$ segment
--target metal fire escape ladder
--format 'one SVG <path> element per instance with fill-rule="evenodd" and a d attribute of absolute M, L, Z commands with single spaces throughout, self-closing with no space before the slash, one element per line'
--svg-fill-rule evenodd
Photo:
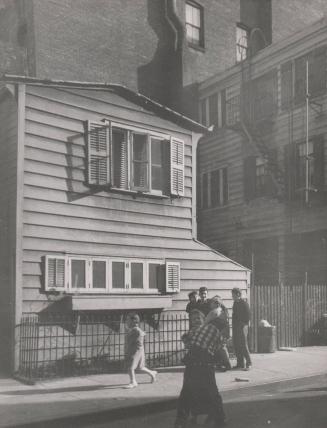
<path fill-rule="evenodd" d="M 253 111 L 253 88 L 249 83 L 251 80 L 251 58 L 247 58 L 241 62 L 240 102 L 240 121 L 241 129 L 244 134 L 256 153 L 266 161 L 267 168 L 267 172 L 270 176 L 273 184 L 277 191 L 277 196 L 284 194 L 284 173 L 279 167 L 277 159 L 272 159 L 271 152 L 264 142 L 256 126 Z M 248 83 L 247 96 L 246 95 L 246 86 Z"/>

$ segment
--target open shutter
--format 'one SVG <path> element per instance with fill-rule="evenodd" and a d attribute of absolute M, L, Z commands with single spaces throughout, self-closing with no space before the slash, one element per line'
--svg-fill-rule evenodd
<path fill-rule="evenodd" d="M 171 139 L 170 144 L 170 189 L 171 195 L 182 196 L 184 195 L 184 142 L 179 140 Z"/>
<path fill-rule="evenodd" d="M 281 66 L 281 106 L 282 110 L 287 110 L 292 107 L 293 91 L 293 70 L 292 61 L 287 62 Z"/>
<path fill-rule="evenodd" d="M 326 45 L 321 47 L 314 50 L 312 56 L 312 60 L 309 65 L 309 92 L 311 96 L 314 96 L 326 92 Z"/>
<path fill-rule="evenodd" d="M 296 181 L 297 159 L 296 143 L 292 143 L 288 144 L 284 147 L 284 153 L 285 175 L 285 191 L 287 200 L 294 200 L 295 198 Z"/>
<path fill-rule="evenodd" d="M 167 262 L 166 265 L 166 292 L 169 293 L 175 293 L 180 292 L 180 263 L 176 262 Z"/>
<path fill-rule="evenodd" d="M 65 289 L 66 281 L 66 269 L 65 271 L 66 263 L 66 257 L 60 257 L 46 256 L 45 261 L 45 290 L 61 290 Z"/>
<path fill-rule="evenodd" d="M 256 186 L 256 158 L 255 156 L 251 156 L 244 159 L 244 196 L 246 201 L 248 201 L 254 198 L 255 198 Z"/>
<path fill-rule="evenodd" d="M 314 164 L 314 169 L 313 184 L 312 182 L 313 187 L 317 189 L 318 191 L 323 189 L 324 187 L 324 137 L 321 135 L 316 137 L 315 136 L 313 148 Z"/>
<path fill-rule="evenodd" d="M 109 124 L 97 123 L 88 121 L 87 131 L 88 161 L 88 183 L 92 185 L 105 185 L 110 184 L 110 158 L 109 135 Z"/>

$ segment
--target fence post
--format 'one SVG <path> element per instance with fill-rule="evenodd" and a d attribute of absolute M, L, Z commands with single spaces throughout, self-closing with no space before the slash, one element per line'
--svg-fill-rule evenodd
<path fill-rule="evenodd" d="M 285 346 L 284 341 L 285 340 L 284 336 L 284 331 L 285 327 L 284 322 L 284 285 L 283 281 L 280 281 L 279 284 L 279 318 L 278 316 L 280 323 L 280 337 L 277 343 L 278 343 L 278 347 Z"/>
<path fill-rule="evenodd" d="M 304 346 L 305 346 L 307 342 L 306 338 L 307 332 L 307 313 L 306 308 L 307 304 L 308 288 L 308 273 L 306 270 L 305 275 L 305 281 L 302 288 L 302 298 L 303 302 L 302 304 L 303 324 L 302 344 Z"/>

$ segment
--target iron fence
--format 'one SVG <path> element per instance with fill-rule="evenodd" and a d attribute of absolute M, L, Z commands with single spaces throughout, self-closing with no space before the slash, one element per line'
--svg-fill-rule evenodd
<path fill-rule="evenodd" d="M 19 326 L 20 349 L 19 370 L 19 375 L 29 379 L 74 376 L 103 373 L 118 372 L 124 369 L 126 326 L 124 316 L 114 317 L 108 315 L 84 314 L 65 315 L 48 315 L 45 319 L 39 316 L 29 316 L 23 317 Z M 186 314 L 157 314 L 149 316 L 144 316 L 140 323 L 140 328 L 146 332 L 144 348 L 148 367 L 163 367 L 180 365 L 185 352 L 181 336 L 189 330 L 188 318 Z"/>

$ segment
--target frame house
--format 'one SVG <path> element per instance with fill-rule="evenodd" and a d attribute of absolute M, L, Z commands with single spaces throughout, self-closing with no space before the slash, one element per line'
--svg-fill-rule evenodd
<path fill-rule="evenodd" d="M 159 314 L 163 311 L 176 314 L 185 312 L 188 292 L 207 285 L 210 295 L 219 293 L 231 307 L 230 289 L 236 286 L 247 291 L 249 280 L 249 270 L 196 240 L 196 149 L 199 138 L 207 131 L 205 127 L 121 85 L 42 80 L 16 76 L 3 76 L 0 107 L 1 132 L 0 141 L 1 165 L 0 173 L 1 279 L 1 364 L 10 371 L 18 371 L 22 352 L 18 326 L 24 317 L 46 318 L 50 314 L 110 313 L 119 316 L 133 310 L 142 313 Z"/>

